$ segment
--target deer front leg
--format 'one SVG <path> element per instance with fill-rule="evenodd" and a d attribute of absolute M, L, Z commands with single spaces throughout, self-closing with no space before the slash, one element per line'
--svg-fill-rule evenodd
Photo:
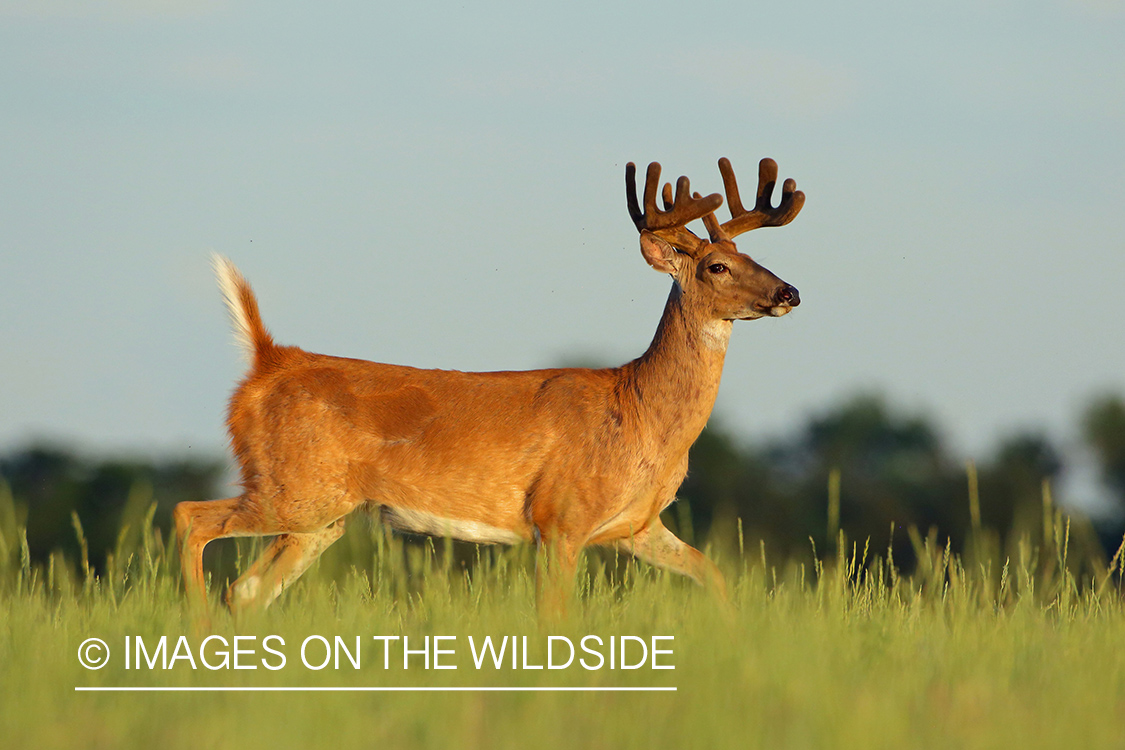
<path fill-rule="evenodd" d="M 617 541 L 615 547 L 653 565 L 689 576 L 702 586 L 713 593 L 725 604 L 727 600 L 727 589 L 723 575 L 715 564 L 699 551 L 682 541 L 668 530 L 657 516 L 650 525 L 630 538 Z"/>
<path fill-rule="evenodd" d="M 319 531 L 308 533 L 287 533 L 275 537 L 252 566 L 229 587 L 226 597 L 227 605 L 234 614 L 252 609 L 264 609 L 303 574 L 322 553 L 343 535 L 345 528 L 345 518 L 340 518 Z"/>
<path fill-rule="evenodd" d="M 569 605 L 574 593 L 577 562 L 581 549 L 580 545 L 573 543 L 565 534 L 561 534 L 554 530 L 545 532 L 536 528 L 537 555 L 536 560 L 536 579 L 537 611 L 541 622 L 558 622 L 566 618 Z"/>

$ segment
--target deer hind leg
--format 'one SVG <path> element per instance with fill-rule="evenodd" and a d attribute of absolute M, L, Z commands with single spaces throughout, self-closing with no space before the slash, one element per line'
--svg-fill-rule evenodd
<path fill-rule="evenodd" d="M 226 600 L 229 607 L 235 613 L 251 609 L 264 609 L 303 574 L 323 552 L 343 535 L 345 528 L 345 518 L 341 517 L 320 531 L 305 533 L 289 533 L 280 535 L 274 539 L 250 568 L 228 588 Z"/>
<path fill-rule="evenodd" d="M 247 501 L 245 497 L 217 500 L 179 503 L 174 510 L 174 516 L 177 538 L 180 545 L 183 580 L 190 601 L 197 606 L 202 606 L 206 600 L 206 591 L 202 563 L 203 551 L 206 545 L 216 539 L 238 536 L 255 536 L 275 533 L 279 530 L 270 526 Z"/>
<path fill-rule="evenodd" d="M 651 525 L 628 539 L 619 540 L 614 544 L 617 548 L 655 566 L 667 569 L 690 577 L 705 588 L 712 592 L 723 602 L 727 602 L 727 592 L 724 577 L 715 564 L 699 551 L 679 539 L 656 518 Z"/>

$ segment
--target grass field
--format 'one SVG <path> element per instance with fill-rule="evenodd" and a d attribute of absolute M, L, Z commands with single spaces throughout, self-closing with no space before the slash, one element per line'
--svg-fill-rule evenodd
<path fill-rule="evenodd" d="M 406 544 L 367 524 L 356 524 L 326 558 L 269 611 L 238 623 L 219 610 L 206 633 L 194 626 L 181 596 L 176 556 L 144 517 L 122 532 L 119 548 L 102 576 L 84 573 L 82 560 L 31 565 L 11 522 L 0 532 L 0 745 L 11 748 L 414 747 L 527 748 L 582 747 L 895 748 L 1125 748 L 1125 609 L 1120 588 L 1121 556 L 1103 564 L 1069 561 L 1066 521 L 1056 512 L 1046 546 L 1020 545 L 1013 556 L 979 552 L 972 563 L 915 534 L 920 563 L 912 575 L 840 536 L 840 552 L 812 565 L 773 563 L 763 549 L 733 549 L 719 558 L 732 583 L 732 609 L 727 612 L 691 585 L 621 559 L 590 555 L 570 620 L 544 629 L 537 623 L 533 603 L 533 561 L 528 549 L 470 551 L 469 566 L 443 543 Z M 126 687 L 675 687 L 664 692 L 76 692 L 75 687 Z M 566 669 L 523 669 L 546 664 L 548 636 L 566 636 L 576 647 L 591 634 L 608 641 L 630 635 L 666 651 L 637 669 L 610 669 L 608 647 L 601 648 L 601 669 L 590 669 L 599 659 L 581 650 Z M 508 635 L 529 646 L 513 670 L 508 651 L 499 669 L 489 659 L 477 669 L 469 640 Z M 301 644 L 312 635 L 359 650 L 359 669 L 347 657 L 316 670 L 301 662 Z M 376 636 L 404 636 L 419 651 L 426 636 L 446 636 L 437 663 L 454 669 L 426 669 L 419 653 L 403 669 L 401 641 L 390 641 L 388 661 Z M 80 644 L 93 636 L 104 640 L 112 654 L 106 667 L 88 671 L 77 661 Z M 141 668 L 124 668 L 125 637 L 144 643 Z M 227 545 L 210 565 L 237 567 L 235 546 Z M 305 657 L 316 667 L 329 652 L 313 637 Z M 242 667 L 211 669 L 239 644 Z M 625 639 L 627 664 L 641 662 L 639 640 Z M 556 665 L 566 660 L 565 643 L 554 640 Z M 163 657 L 156 652 L 160 636 L 168 636 Z"/>

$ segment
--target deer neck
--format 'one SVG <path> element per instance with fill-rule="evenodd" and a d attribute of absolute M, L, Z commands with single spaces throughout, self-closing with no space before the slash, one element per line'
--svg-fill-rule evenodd
<path fill-rule="evenodd" d="M 631 376 L 643 418 L 661 435 L 668 446 L 686 451 L 702 431 L 711 413 L 719 388 L 732 322 L 713 319 L 703 314 L 675 281 L 656 332 L 647 351 L 632 363 Z"/>

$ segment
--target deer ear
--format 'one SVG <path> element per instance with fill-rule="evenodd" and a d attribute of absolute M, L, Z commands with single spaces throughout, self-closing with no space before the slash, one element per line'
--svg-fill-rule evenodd
<path fill-rule="evenodd" d="M 648 264 L 656 270 L 665 273 L 674 274 L 676 269 L 675 262 L 676 252 L 672 245 L 647 230 L 640 233 L 640 245 L 642 254 Z"/>

